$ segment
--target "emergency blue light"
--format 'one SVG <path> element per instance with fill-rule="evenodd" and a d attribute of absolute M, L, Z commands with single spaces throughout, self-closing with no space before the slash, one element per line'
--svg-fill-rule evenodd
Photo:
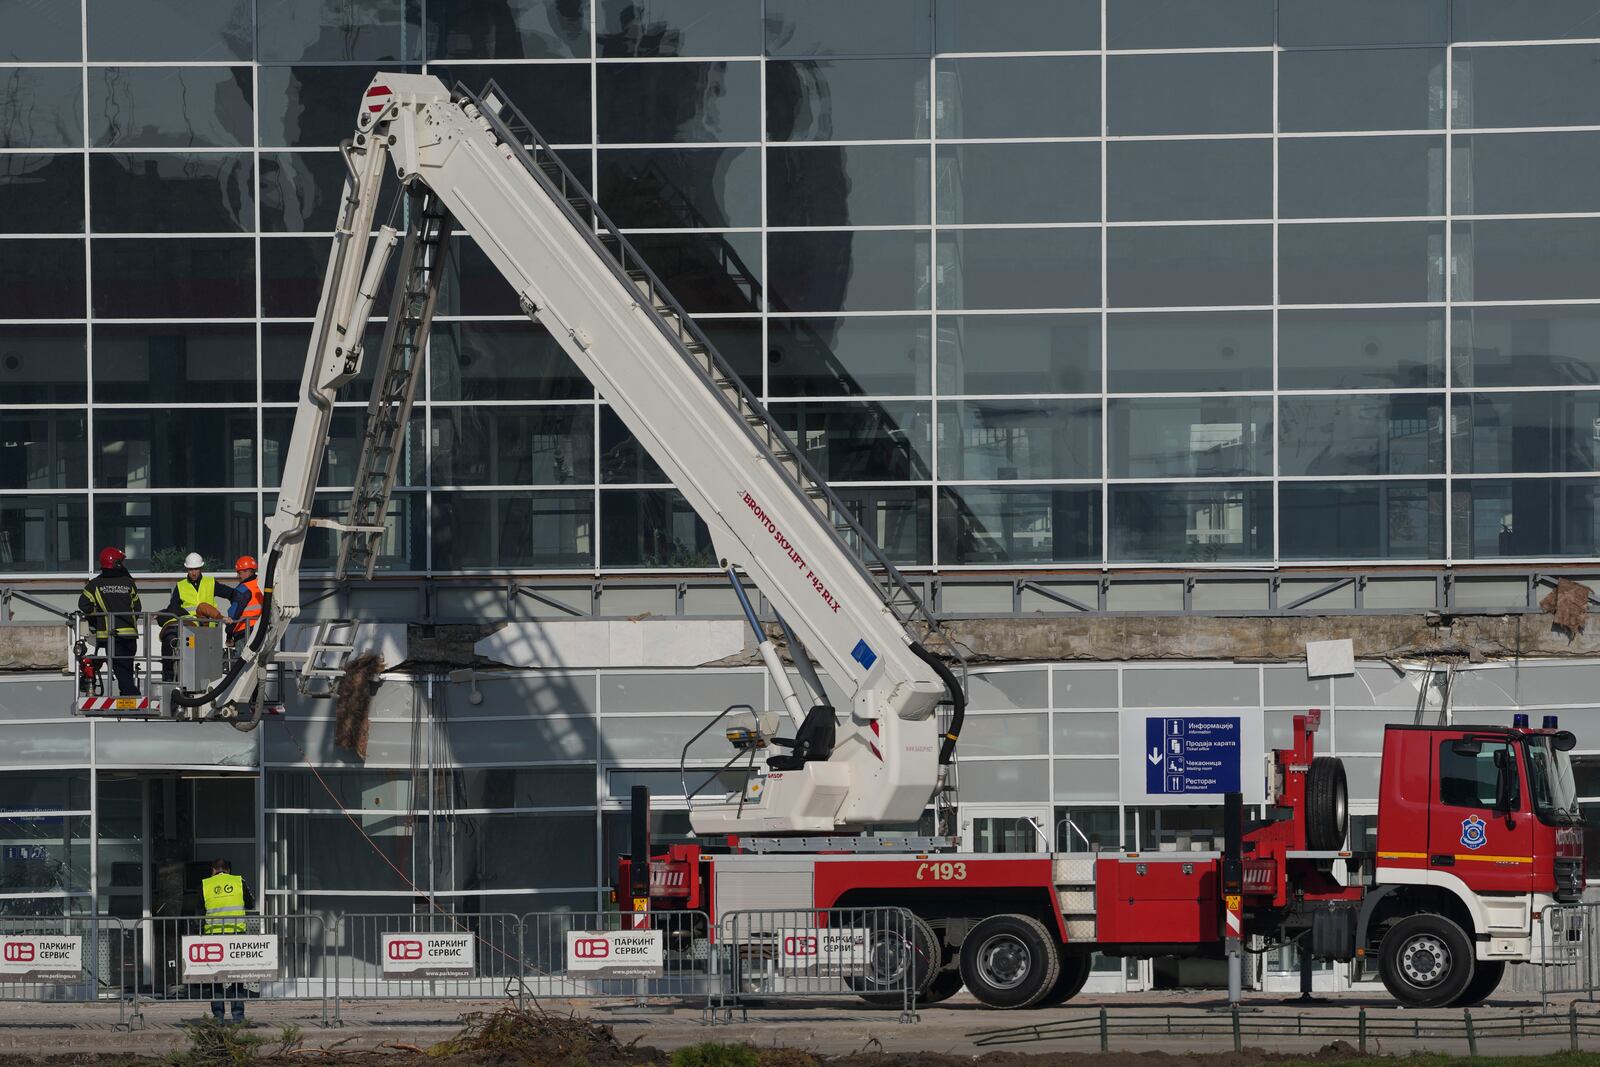
<path fill-rule="evenodd" d="M 1558 729 L 1558 716 L 1551 714 L 1543 715 L 1542 728 L 1547 729 Z"/>
<path fill-rule="evenodd" d="M 1529 715 L 1526 713 L 1514 713 L 1513 718 L 1513 728 L 1529 728 Z"/>

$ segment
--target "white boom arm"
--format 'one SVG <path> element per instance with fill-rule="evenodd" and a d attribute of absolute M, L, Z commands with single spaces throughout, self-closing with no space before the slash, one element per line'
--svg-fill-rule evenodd
<path fill-rule="evenodd" d="M 277 510 L 268 521 L 272 627 L 279 631 L 299 611 L 298 567 L 335 391 L 360 370 L 366 317 L 396 233 L 385 228 L 369 257 L 362 236 L 372 231 L 382 167 L 391 160 L 403 184 L 425 186 L 519 294 L 525 312 L 541 321 L 653 457 L 707 525 L 723 566 L 747 572 L 833 680 L 853 697 L 836 722 L 837 738 L 826 758 L 781 761 L 758 790 L 692 808 L 696 832 L 829 832 L 870 823 L 916 821 L 937 787 L 955 737 L 940 738 L 936 709 L 941 702 L 964 704 L 959 685 L 941 661 L 925 651 L 851 544 L 866 540 L 860 527 L 837 518 L 842 508 L 744 387 L 724 370 L 701 336 L 622 240 L 576 212 L 568 174 L 550 155 L 538 160 L 499 115 L 503 101 L 455 95 L 435 76 L 383 73 L 368 88 L 348 156 L 351 173 L 346 214 L 330 260 Z M 800 708 L 781 665 L 767 647 L 762 654 L 792 715 Z M 252 650 L 270 658 L 273 639 Z"/>

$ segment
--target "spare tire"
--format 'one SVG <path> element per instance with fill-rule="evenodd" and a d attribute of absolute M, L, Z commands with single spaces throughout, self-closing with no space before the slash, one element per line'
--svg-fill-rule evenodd
<path fill-rule="evenodd" d="M 1346 838 L 1348 819 L 1348 792 L 1345 772 L 1341 759 L 1329 756 L 1321 756 L 1313 759 L 1306 777 L 1306 810 L 1307 848 L 1316 851 L 1330 851 L 1343 849 Z"/>

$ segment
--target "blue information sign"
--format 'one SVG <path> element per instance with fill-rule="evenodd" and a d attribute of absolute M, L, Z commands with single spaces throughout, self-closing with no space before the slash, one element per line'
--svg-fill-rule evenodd
<path fill-rule="evenodd" d="M 1241 734 L 1239 717 L 1150 716 L 1146 723 L 1146 789 L 1149 794 L 1192 794 L 1215 795 L 1239 790 Z"/>

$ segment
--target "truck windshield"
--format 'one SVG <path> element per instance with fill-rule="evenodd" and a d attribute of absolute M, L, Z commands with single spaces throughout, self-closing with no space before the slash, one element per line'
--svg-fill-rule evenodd
<path fill-rule="evenodd" d="M 1533 798 L 1536 812 L 1547 820 L 1561 822 L 1575 822 L 1580 818 L 1576 787 L 1571 762 L 1567 753 L 1556 749 L 1547 735 L 1526 738 Z"/>

